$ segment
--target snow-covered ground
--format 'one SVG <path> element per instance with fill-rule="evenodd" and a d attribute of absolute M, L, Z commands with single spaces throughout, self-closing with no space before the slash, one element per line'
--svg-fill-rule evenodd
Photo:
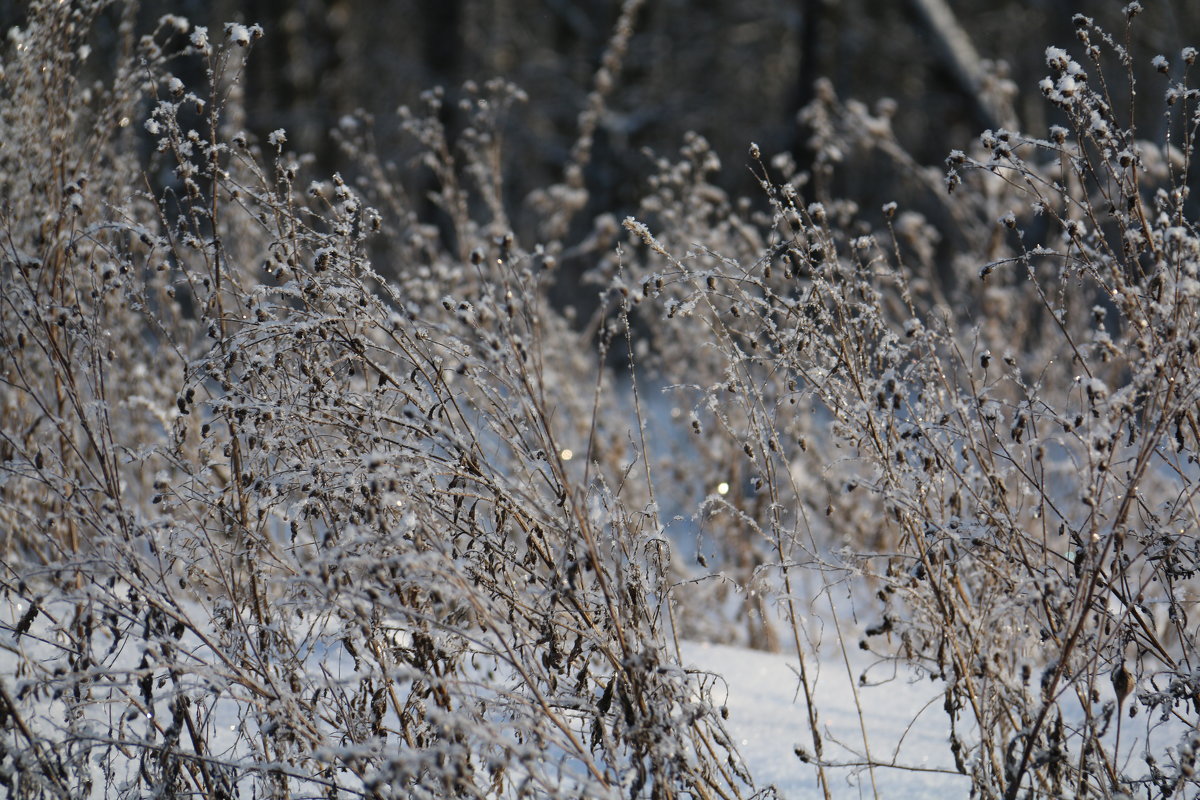
<path fill-rule="evenodd" d="M 942 684 L 903 670 L 892 663 L 874 663 L 870 654 L 853 648 L 845 655 L 834 645 L 807 656 L 825 759 L 840 766 L 827 768 L 832 796 L 841 800 L 902 797 L 914 800 L 969 796 L 969 779 L 956 771 L 949 746 Z M 801 760 L 795 751 L 814 752 L 796 653 L 775 654 L 719 644 L 683 642 L 680 649 L 684 667 L 711 675 L 712 701 L 728 710 L 726 726 L 758 788 L 774 787 L 779 797 L 797 800 L 823 797 L 814 766 Z M 62 650 L 51 645 L 54 634 L 44 613 L 26 635 L 0 638 L 0 682 L 9 693 L 20 694 L 35 677 L 28 668 L 36 663 L 49 672 L 63 657 Z M 1121 768 L 1127 775 L 1144 772 L 1137 756 L 1148 748 L 1160 753 L 1188 731 L 1177 723 L 1164 723 L 1143 715 L 1135 722 L 1126 719 Z M 212 708 L 215 737 L 208 742 L 212 753 L 238 761 L 238 731 L 245 722 L 233 701 L 221 701 Z M 120 676 L 129 683 L 127 699 L 137 693 L 132 683 L 138 652 L 119 652 L 101 671 L 108 680 Z M 336 681 L 354 668 L 339 646 L 330 652 L 318 647 L 323 674 Z M 38 721 L 53 727 L 62 719 L 62 706 L 46 695 Z M 0 624 L 11 633 L 23 609 L 17 604 L 0 604 Z M 131 786 L 137 781 L 136 759 L 115 766 Z M 107 780 L 96 763 L 92 796 L 100 797 Z M 204 648 L 186 638 L 180 643 L 196 656 Z M 113 720 L 97 718 L 100 735 Z M 136 734 L 137 725 L 122 724 L 126 736 Z M 866 762 L 892 765 L 867 769 Z M 1103 735 L 1110 746 L 1116 731 Z M 94 707 L 103 718 L 105 705 Z M 125 709 L 124 700 L 113 707 Z"/>
<path fill-rule="evenodd" d="M 842 763 L 861 762 L 865 750 L 857 709 L 863 710 L 872 760 L 920 768 L 875 770 L 875 778 L 884 797 L 933 798 L 964 796 L 969 787 L 965 777 L 953 773 L 941 707 L 940 685 L 871 670 L 868 686 L 857 686 L 857 676 L 868 663 L 854 664 L 855 678 L 848 676 L 840 655 L 834 650 L 813 663 L 825 758 Z M 794 800 L 822 796 L 813 765 L 802 763 L 794 751 L 797 745 L 812 752 L 812 738 L 798 678 L 796 657 L 722 645 L 688 642 L 682 645 L 683 666 L 715 675 L 714 701 L 728 708 L 727 728 L 760 789 L 773 784 L 780 796 Z M 54 635 L 43 622 L 33 625 L 35 636 L 13 637 L 0 646 L 0 674 L 7 690 L 15 693 L 31 675 L 20 665 L 41 662 L 48 669 L 62 653 L 49 644 Z M 213 751 L 237 760 L 238 708 L 231 702 L 219 702 L 214 708 L 215 738 L 208 742 Z M 829 771 L 835 798 L 875 797 L 869 771 L 849 766 Z M 106 666 L 112 676 L 136 668 L 136 653 L 131 650 Z M 50 725 L 63 711 L 47 697 L 41 720 Z M 325 653 L 324 668 L 336 667 L 336 654 Z M 96 768 L 94 787 L 105 786 L 105 779 Z M 135 766 L 133 760 L 117 769 Z M 14 620 L 4 620 L 10 630 Z"/>
<path fill-rule="evenodd" d="M 970 782 L 955 770 L 949 746 L 940 684 L 880 669 L 870 671 L 867 685 L 857 686 L 858 676 L 867 663 L 853 664 L 854 677 L 849 676 L 840 655 L 829 654 L 816 663 L 816 700 L 826 759 L 842 763 L 861 762 L 865 753 L 863 726 L 873 760 L 908 768 L 875 768 L 874 777 L 879 797 L 931 798 L 966 797 Z M 720 674 L 728 685 L 728 728 L 754 778 L 761 786 L 774 785 L 781 796 L 793 800 L 822 797 L 814 766 L 801 762 L 794 751 L 798 744 L 811 753 L 813 749 L 806 708 L 797 673 L 798 662 L 795 655 L 774 654 L 712 644 L 685 643 L 682 652 L 685 665 Z M 876 796 L 869 770 L 847 766 L 829 771 L 832 793 L 835 798 L 870 798 Z M 860 725 L 858 709 L 862 709 L 865 725 Z"/>

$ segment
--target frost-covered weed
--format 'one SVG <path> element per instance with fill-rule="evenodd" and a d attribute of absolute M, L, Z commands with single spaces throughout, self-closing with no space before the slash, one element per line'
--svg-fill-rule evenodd
<path fill-rule="evenodd" d="M 835 769 L 897 767 L 869 749 L 849 768 L 825 756 L 815 660 L 832 644 L 907 662 L 943 681 L 950 752 L 981 797 L 1172 796 L 1194 792 L 1196 527 L 1199 243 L 1189 191 L 1197 97 L 1186 81 L 1196 51 L 1153 58 L 1165 95 L 1164 140 L 1147 142 L 1126 124 L 1134 53 L 1078 16 L 1081 56 L 1051 47 L 1042 91 L 1062 118 L 1042 136 L 992 130 L 935 176 L 909 159 L 890 132 L 894 108 L 839 100 L 826 83 L 803 114 L 815 153 L 811 170 L 749 150 L 766 201 L 731 198 L 716 183 L 720 160 L 702 136 L 689 136 L 678 159 L 658 157 L 636 217 L 600 214 L 578 242 L 567 238 L 590 200 L 583 172 L 640 3 L 625 2 L 562 180 L 527 197 L 541 243 L 515 236 L 503 184 L 505 118 L 530 99 L 503 80 L 426 94 L 400 125 L 420 145 L 432 212 L 374 151 L 369 118 L 347 115 L 332 135 L 359 166 L 359 178 L 317 174 L 281 128 L 257 139 L 240 100 L 239 77 L 263 30 L 241 22 L 207 30 L 170 15 L 139 39 L 132 4 L 36 2 L 7 40 L 0 107 L 0 509 L 4 643 L 0 652 L 0 782 L 13 797 L 143 796 L 596 797 L 743 797 L 755 792 L 710 700 L 716 680 L 681 669 L 676 637 L 699 634 L 794 651 L 812 742 L 797 747 L 797 769 L 816 769 L 828 794 Z M 830 192 L 839 162 L 875 151 L 932 200 L 921 213 L 890 202 L 875 215 Z M 547 301 L 559 258 L 587 257 L 600 304 L 586 322 Z M 98 13 L 121 18 L 115 64 L 96 65 L 87 33 Z M 458 101 L 463 131 L 452 138 L 441 112 Z M 624 363 L 629 396 L 621 397 L 610 364 Z M 1013 89 L 998 82 L 993 107 L 1004 109 Z M 1121 90 L 1101 66 L 1116 57 Z"/>
<path fill-rule="evenodd" d="M 945 710 L 954 760 L 981 797 L 1175 796 L 1195 789 L 1189 732 L 1200 720 L 1196 633 L 1189 620 L 1196 587 L 1196 404 L 1200 381 L 1196 274 L 1200 244 L 1190 192 L 1197 94 L 1185 82 L 1195 51 L 1184 50 L 1181 70 L 1155 58 L 1166 100 L 1163 141 L 1145 141 L 1127 126 L 1133 54 L 1081 15 L 1074 19 L 1088 68 L 1060 48 L 1049 48 L 1043 92 L 1064 119 L 1042 136 L 988 130 L 973 153 L 957 151 L 948 158 L 954 240 L 972 244 L 953 261 L 957 276 L 940 275 L 926 223 L 888 203 L 871 228 L 855 204 L 827 196 L 821 176 L 854 148 L 878 147 L 906 167 L 884 120 L 824 89 L 803 116 L 814 127 L 815 172 L 796 175 L 786 158 L 766 166 L 754 147 L 750 159 L 771 202 L 769 219 L 749 217 L 708 185 L 703 142 L 692 142 L 680 164 L 661 164 L 656 194 L 626 226 L 644 255 L 626 259 L 625 279 L 642 286 L 644 312 L 671 381 L 690 399 L 696 431 L 707 433 L 701 469 L 737 477 L 736 490 L 708 502 L 709 535 L 747 542 L 740 581 L 768 574 L 805 657 L 805 631 L 793 583 L 812 569 L 878 592 L 878 620 L 866 628 L 861 647 L 917 666 L 945 683 Z M 1123 80 L 1119 97 L 1102 67 L 1113 57 Z M 823 768 L 820 724 L 813 715 L 814 763 Z M 801 685 L 811 705 L 820 694 L 802 674 Z M 886 764 L 867 750 L 860 766 Z"/>
<path fill-rule="evenodd" d="M 448 141 L 434 114 L 408 114 L 404 124 L 426 149 L 450 232 L 421 221 L 398 186 L 315 178 L 281 129 L 259 142 L 243 131 L 236 81 L 261 29 L 232 23 L 222 36 L 171 16 L 137 41 L 128 5 L 126 55 L 107 86 L 81 86 L 76 66 L 92 18 L 106 3 L 34 3 L 6 58 L 0 179 L 3 183 L 2 395 L 4 666 L 0 680 L 0 782 L 12 797 L 161 796 L 577 797 L 742 795 L 753 792 L 698 678 L 680 668 L 665 604 L 670 553 L 644 491 L 624 488 L 632 456 L 607 455 L 620 435 L 595 416 L 612 402 L 599 357 L 567 344 L 577 336 L 545 300 L 556 243 L 528 250 L 510 234 L 500 194 L 495 120 L 520 93 L 499 82 L 467 94 L 473 124 L 459 144 Z M 208 83 L 190 86 L 171 69 L 199 64 Z M 146 163 L 135 158 L 138 128 L 149 134 L 154 153 Z M 377 270 L 371 248 L 384 239 L 391 264 Z"/>

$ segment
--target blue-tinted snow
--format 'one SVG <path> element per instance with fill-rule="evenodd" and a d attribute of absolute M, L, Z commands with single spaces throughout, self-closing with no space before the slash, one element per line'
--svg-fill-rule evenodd
<path fill-rule="evenodd" d="M 970 788 L 968 779 L 954 770 L 942 704 L 942 685 L 910 676 L 872 671 L 867 686 L 854 686 L 839 655 L 828 654 L 820 660 L 815 693 L 820 726 L 824 737 L 824 758 L 841 763 L 863 761 L 863 737 L 855 702 L 855 687 L 863 712 L 870 750 L 875 761 L 894 763 L 917 769 L 875 768 L 874 775 L 879 797 L 930 798 L 965 797 Z M 802 763 L 793 751 L 798 744 L 811 753 L 813 749 L 795 655 L 773 654 L 711 644 L 685 643 L 682 652 L 684 665 L 720 674 L 728 684 L 728 729 L 760 789 L 772 783 L 782 797 L 797 800 L 822 797 L 814 765 Z M 875 798 L 870 774 L 866 769 L 846 767 L 828 770 L 833 798 Z M 854 684 L 865 664 L 855 664 Z"/>

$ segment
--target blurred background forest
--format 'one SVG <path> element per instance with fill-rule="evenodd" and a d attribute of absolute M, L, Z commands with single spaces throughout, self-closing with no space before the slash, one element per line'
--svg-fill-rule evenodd
<path fill-rule="evenodd" d="M 969 149 L 984 129 L 1005 126 L 1043 137 L 1054 113 L 1037 88 L 1046 71 L 1044 51 L 1051 44 L 1078 51 L 1071 14 L 1086 13 L 1119 38 L 1125 34 L 1124 2 L 1084 0 L 646 0 L 636 14 L 632 37 L 599 123 L 586 175 L 588 213 L 574 215 L 574 242 L 586 237 L 597 215 L 635 213 L 656 155 L 674 157 L 689 130 L 704 136 L 725 165 L 718 182 L 735 196 L 759 196 L 746 154 L 749 142 L 758 142 L 765 157 L 789 152 L 803 170 L 812 160 L 798 112 L 814 99 L 814 82 L 827 77 L 840 100 L 857 99 L 882 118 L 889 118 L 896 145 L 917 164 L 940 172 L 950 149 Z M 261 24 L 267 35 L 256 44 L 244 82 L 247 129 L 262 141 L 271 130 L 286 128 L 290 149 L 314 155 L 317 174 L 355 174 L 356 166 L 329 134 L 348 114 L 370 119 L 375 149 L 418 197 L 432 188 L 432 178 L 410 168 L 421 147 L 401 133 L 397 107 L 419 105 L 421 92 L 439 85 L 447 90 L 441 119 L 453 137 L 466 121 L 455 102 L 465 81 L 503 77 L 522 88 L 530 99 L 505 120 L 506 196 L 516 232 L 527 247 L 538 241 L 537 215 L 528 202 L 530 191 L 561 181 L 594 80 L 621 10 L 618 0 L 148 0 L 138 10 L 137 32 L 147 32 L 164 13 L 178 14 L 218 32 L 226 21 Z M 1179 69 L 1179 48 L 1200 41 L 1200 4 L 1191 0 L 1150 0 L 1131 30 L 1139 85 L 1138 126 L 1144 138 L 1161 141 L 1167 121 L 1150 57 L 1161 52 Z M 937 225 L 942 200 L 926 196 L 937 182 L 904 180 L 894 158 L 867 149 L 839 163 L 831 191 L 870 211 L 891 200 L 923 212 Z M 96 27 L 94 70 L 114 62 L 119 21 L 116 11 Z M 565 260 L 560 295 L 575 299 L 578 277 L 588 266 Z M 0 5 L 3 28 L 22 23 L 22 3 Z M 946 45 L 948 29 L 967 47 L 967 73 Z M 951 12 L 940 32 L 928 16 L 938 6 Z M 955 247 L 952 237 L 941 242 L 942 250 Z"/>

